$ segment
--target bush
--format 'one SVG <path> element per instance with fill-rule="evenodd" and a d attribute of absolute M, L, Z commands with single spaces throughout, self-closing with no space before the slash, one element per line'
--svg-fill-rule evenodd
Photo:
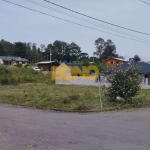
<path fill-rule="evenodd" d="M 9 74 L 10 72 L 5 66 L 1 65 L 0 66 L 0 75 L 5 74 Z"/>
<path fill-rule="evenodd" d="M 7 69 L 8 68 L 2 65 L 0 65 L 0 84 L 5 85 L 9 84 L 10 75 L 10 71 Z"/>
<path fill-rule="evenodd" d="M 34 80 L 33 78 L 29 76 L 26 76 L 22 77 L 22 82 L 25 83 L 30 83 L 35 82 L 35 78 Z"/>
<path fill-rule="evenodd" d="M 29 67 L 25 68 L 27 67 L 23 67 L 19 68 L 21 67 L 9 66 L 8 67 L 6 66 L 0 65 L 0 84 L 7 85 L 5 84 L 10 84 L 15 85 L 19 83 L 42 83 L 51 84 L 55 83 L 55 80 L 53 80 L 49 77 L 51 76 L 45 76 L 41 73 L 43 72 L 38 72 L 33 70 L 33 69 Z"/>
<path fill-rule="evenodd" d="M 23 67 L 22 66 L 22 64 L 17 64 L 16 66 L 19 68 Z"/>
<path fill-rule="evenodd" d="M 66 97 L 63 102 L 65 104 L 72 102 L 70 101 L 78 100 L 79 99 L 79 95 L 71 95 L 67 97 Z"/>
<path fill-rule="evenodd" d="M 5 77 L 4 77 L 0 79 L 0 83 L 3 85 L 5 85 L 9 84 L 9 80 Z"/>
<path fill-rule="evenodd" d="M 131 102 L 133 97 L 136 95 L 140 88 L 141 78 L 141 77 L 138 73 L 139 67 L 136 65 L 131 63 L 124 71 L 121 69 L 120 68 L 115 70 L 113 69 L 111 69 L 110 74 L 107 78 L 107 80 L 110 84 L 109 88 L 108 89 L 108 95 L 112 101 L 116 101 L 117 98 L 120 97 L 124 99 L 126 103 Z"/>
<path fill-rule="evenodd" d="M 9 83 L 13 85 L 17 85 L 19 82 L 19 78 L 17 77 L 11 77 Z"/>

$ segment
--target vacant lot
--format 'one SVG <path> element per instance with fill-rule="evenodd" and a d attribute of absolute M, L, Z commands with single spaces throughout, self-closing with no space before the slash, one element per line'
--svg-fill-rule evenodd
<path fill-rule="evenodd" d="M 100 111 L 100 105 L 98 93 L 98 88 L 94 87 L 87 86 L 61 85 L 56 85 L 52 83 L 51 84 L 39 83 L 23 83 L 25 84 L 11 85 L 0 85 L 0 103 L 4 103 L 18 105 L 25 107 L 31 107 L 43 109 L 63 110 L 76 111 L 86 111 L 84 110 L 93 111 Z M 125 104 L 124 101 L 120 100 L 116 103 L 110 102 L 105 94 L 106 90 L 105 88 L 102 88 L 102 92 L 103 110 L 116 110 L 129 108 L 140 107 L 149 107 L 150 105 L 150 90 L 141 90 L 137 96 L 133 98 L 133 103 L 131 104 Z"/>

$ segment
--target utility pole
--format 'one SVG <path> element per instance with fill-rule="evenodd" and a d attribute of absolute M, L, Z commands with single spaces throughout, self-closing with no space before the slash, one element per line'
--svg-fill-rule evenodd
<path fill-rule="evenodd" d="M 93 64 L 94 62 L 94 51 L 93 53 Z"/>
<path fill-rule="evenodd" d="M 52 56 L 51 51 L 51 47 L 50 50 L 50 63 L 51 61 L 51 54 Z"/>
<path fill-rule="evenodd" d="M 100 104 L 101 112 L 103 108 L 102 98 L 100 85 L 100 75 L 99 73 L 98 80 L 98 84 L 99 92 Z"/>

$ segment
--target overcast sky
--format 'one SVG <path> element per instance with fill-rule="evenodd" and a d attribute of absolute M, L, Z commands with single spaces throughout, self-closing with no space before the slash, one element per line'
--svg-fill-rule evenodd
<path fill-rule="evenodd" d="M 18 42 L 16 41 L 37 43 L 37 45 L 44 44 L 47 46 L 47 44 L 52 43 L 56 40 L 60 40 L 69 43 L 74 42 L 80 46 L 82 51 L 88 53 L 91 57 L 95 48 L 94 43 L 96 39 L 100 37 L 105 40 L 110 39 L 113 41 L 117 48 L 117 53 L 123 56 L 127 59 L 133 57 L 136 53 L 143 59 L 141 60 L 150 61 L 150 44 L 141 43 L 101 32 L 90 29 L 85 28 L 60 20 L 44 15 L 28 10 L 18 7 L 0 0 L 0 19 L 1 17 L 0 26 L 0 39 L 4 39 L 11 42 Z M 147 5 L 137 0 L 49 0 L 55 3 L 59 4 L 74 10 L 94 17 L 108 22 L 143 32 L 150 33 L 150 21 L 149 17 L 150 11 L 150 5 Z M 112 31 L 75 19 L 59 13 L 30 3 L 25 0 L 9 0 L 9 1 L 41 11 L 46 13 L 52 15 L 91 27 L 111 33 L 118 34 Z M 42 0 L 33 0 L 45 5 L 82 18 L 89 20 L 98 24 L 116 29 L 120 31 L 124 32 L 140 37 L 150 40 L 150 36 L 135 33 L 124 30 L 96 21 L 83 17 L 45 2 Z"/>

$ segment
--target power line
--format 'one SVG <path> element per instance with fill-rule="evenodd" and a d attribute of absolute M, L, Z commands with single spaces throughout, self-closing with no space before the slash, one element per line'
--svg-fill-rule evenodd
<path fill-rule="evenodd" d="M 95 28 L 80 24 L 75 22 L 60 18 L 61 17 L 58 17 L 45 13 L 31 8 L 20 5 L 6 0 L 1 0 L 3 1 L 17 6 L 30 10 L 44 15 L 55 18 L 61 20 L 74 24 L 80 26 L 90 29 L 97 31 L 98 31 L 112 35 L 113 35 L 127 39 L 134 40 L 132 41 L 137 41 L 143 43 L 150 44 L 149 42 L 147 42 L 135 39 L 126 37 L 125 36 L 121 36 L 117 34 L 115 34 L 101 30 Z"/>
<path fill-rule="evenodd" d="M 102 22 L 113 26 L 127 30 L 134 32 L 140 33 L 141 34 L 150 35 L 149 33 L 147 33 L 135 30 L 121 26 L 115 24 L 105 21 L 98 19 L 88 15 L 75 11 L 71 9 L 65 7 L 52 2 L 47 0 L 43 0 L 46 2 L 54 5 L 62 8 L 72 12 L 76 13 L 85 17 L 87 17 L 91 19 L 95 19 L 94 20 Z"/>
<path fill-rule="evenodd" d="M 140 0 L 138 0 L 146 4 L 150 5 L 150 3 Z M 150 2 L 150 1 L 149 0 L 149 2 Z"/>
<path fill-rule="evenodd" d="M 150 42 L 150 40 L 148 39 L 147 39 L 133 35 L 125 32 L 114 29 L 100 24 L 98 24 L 94 22 L 87 20 L 83 18 L 78 17 L 67 13 L 51 7 L 47 6 L 32 0 L 24 0 L 27 1 L 36 5 L 46 8 L 59 13 L 63 14 L 76 19 L 89 23 L 99 27 L 104 28 L 108 30 L 110 30 L 114 32 L 120 33 L 121 34 L 126 35 L 130 37 L 133 37 L 137 39 L 143 40 L 149 42 Z"/>

